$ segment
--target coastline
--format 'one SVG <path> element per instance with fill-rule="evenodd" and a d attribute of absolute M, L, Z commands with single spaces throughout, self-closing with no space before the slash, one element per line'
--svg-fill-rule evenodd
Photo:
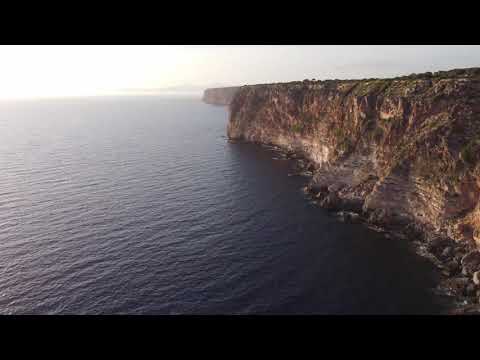
<path fill-rule="evenodd" d="M 297 174 L 311 178 L 304 191 L 314 203 L 346 221 L 361 222 L 375 230 L 409 243 L 415 252 L 430 261 L 439 273 L 437 292 L 452 299 L 452 313 L 480 313 L 480 124 L 477 119 L 480 112 L 480 68 L 468 68 L 383 79 L 337 80 L 310 81 L 242 86 L 225 105 L 229 105 L 227 135 L 230 140 L 260 144 L 276 149 L 280 157 L 297 161 Z M 216 95 L 221 96 L 221 89 L 214 89 Z"/>
<path fill-rule="evenodd" d="M 312 180 L 314 164 L 303 154 L 272 144 L 256 143 L 272 150 L 281 158 L 295 161 L 296 171 L 288 176 L 303 176 L 311 179 L 302 190 L 315 205 L 327 210 L 330 215 L 336 217 L 340 222 L 352 222 L 361 224 L 377 232 L 383 233 L 387 238 L 393 238 L 407 242 L 413 254 L 427 259 L 433 266 L 438 276 L 438 282 L 433 291 L 440 301 L 447 303 L 446 315 L 480 315 L 480 292 L 472 282 L 471 265 L 465 257 L 480 253 L 474 248 L 465 243 L 457 242 L 449 237 L 440 235 L 419 224 L 388 220 L 375 211 L 365 211 L 343 201 L 336 195 L 338 190 L 334 188 L 316 188 Z M 251 143 L 246 141 L 229 139 L 229 142 L 236 143 L 240 142 Z"/>

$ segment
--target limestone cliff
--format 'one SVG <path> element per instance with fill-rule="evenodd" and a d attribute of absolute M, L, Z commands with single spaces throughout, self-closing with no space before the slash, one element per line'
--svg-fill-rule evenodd
<path fill-rule="evenodd" d="M 231 102 L 236 92 L 238 91 L 239 87 L 226 87 L 222 88 L 213 88 L 205 90 L 203 96 L 203 101 L 209 104 L 218 105 L 229 105 Z"/>
<path fill-rule="evenodd" d="M 316 166 L 310 188 L 314 191 L 332 193 L 343 208 L 350 208 L 377 217 L 379 221 L 418 225 L 430 232 L 440 234 L 473 247 L 475 243 L 480 247 L 480 67 L 383 79 L 309 81 L 247 86 L 236 89 L 230 105 L 230 117 L 227 131 L 229 138 L 276 145 L 288 150 L 300 152 Z M 208 98 L 218 100 L 214 91 Z"/>

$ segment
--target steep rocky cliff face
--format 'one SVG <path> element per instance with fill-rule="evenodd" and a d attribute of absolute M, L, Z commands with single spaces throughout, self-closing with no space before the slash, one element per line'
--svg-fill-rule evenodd
<path fill-rule="evenodd" d="M 237 91 L 238 91 L 239 87 L 226 87 L 224 88 L 213 88 L 205 90 L 203 96 L 203 101 L 209 104 L 218 105 L 229 105 Z"/>
<path fill-rule="evenodd" d="M 291 151 L 300 152 L 316 166 L 309 188 L 320 197 L 329 194 L 339 207 L 360 212 L 381 223 L 413 224 L 425 231 L 442 235 L 473 248 L 480 244 L 480 67 L 386 79 L 312 81 L 262 85 L 244 86 L 236 90 L 230 105 L 230 117 L 227 131 L 229 138 L 275 145 Z"/>

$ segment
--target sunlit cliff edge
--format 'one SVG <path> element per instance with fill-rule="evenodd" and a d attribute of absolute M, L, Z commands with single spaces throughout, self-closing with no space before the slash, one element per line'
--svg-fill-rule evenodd
<path fill-rule="evenodd" d="M 480 253 L 476 251 L 471 259 L 465 257 L 480 245 L 480 67 L 411 75 L 388 79 L 305 81 L 245 86 L 235 88 L 206 90 L 204 98 L 205 102 L 230 105 L 227 132 L 229 139 L 274 145 L 288 152 L 300 153 L 306 158 L 313 173 L 308 189 L 313 198 L 321 205 L 328 208 L 354 211 L 376 224 L 400 224 L 405 230 L 428 235 L 430 250 L 438 252 L 438 260 L 450 275 L 462 272 L 463 276 L 469 278 L 480 269 Z M 474 265 L 464 266 L 472 259 Z"/>
<path fill-rule="evenodd" d="M 203 97 L 203 101 L 209 104 L 222 106 L 230 104 L 234 96 L 240 87 L 225 87 L 221 88 L 211 88 L 204 91 Z"/>

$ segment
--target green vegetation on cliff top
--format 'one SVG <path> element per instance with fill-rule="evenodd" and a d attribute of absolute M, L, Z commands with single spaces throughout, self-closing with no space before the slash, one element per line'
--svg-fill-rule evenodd
<path fill-rule="evenodd" d="M 375 78 L 353 79 L 318 80 L 314 79 L 310 80 L 306 79 L 302 81 L 257 84 L 253 85 L 245 85 L 240 88 L 243 88 L 273 86 L 281 86 L 279 87 L 295 85 L 307 86 L 322 85 L 332 85 L 344 83 L 361 82 L 365 84 L 359 87 L 366 89 L 363 87 L 381 90 L 382 87 L 386 87 L 394 81 L 403 80 L 401 81 L 424 80 L 432 79 L 431 80 L 466 78 L 478 78 L 480 81 L 480 67 L 473 67 L 475 68 L 456 69 L 445 71 L 429 72 L 388 78 Z"/>

